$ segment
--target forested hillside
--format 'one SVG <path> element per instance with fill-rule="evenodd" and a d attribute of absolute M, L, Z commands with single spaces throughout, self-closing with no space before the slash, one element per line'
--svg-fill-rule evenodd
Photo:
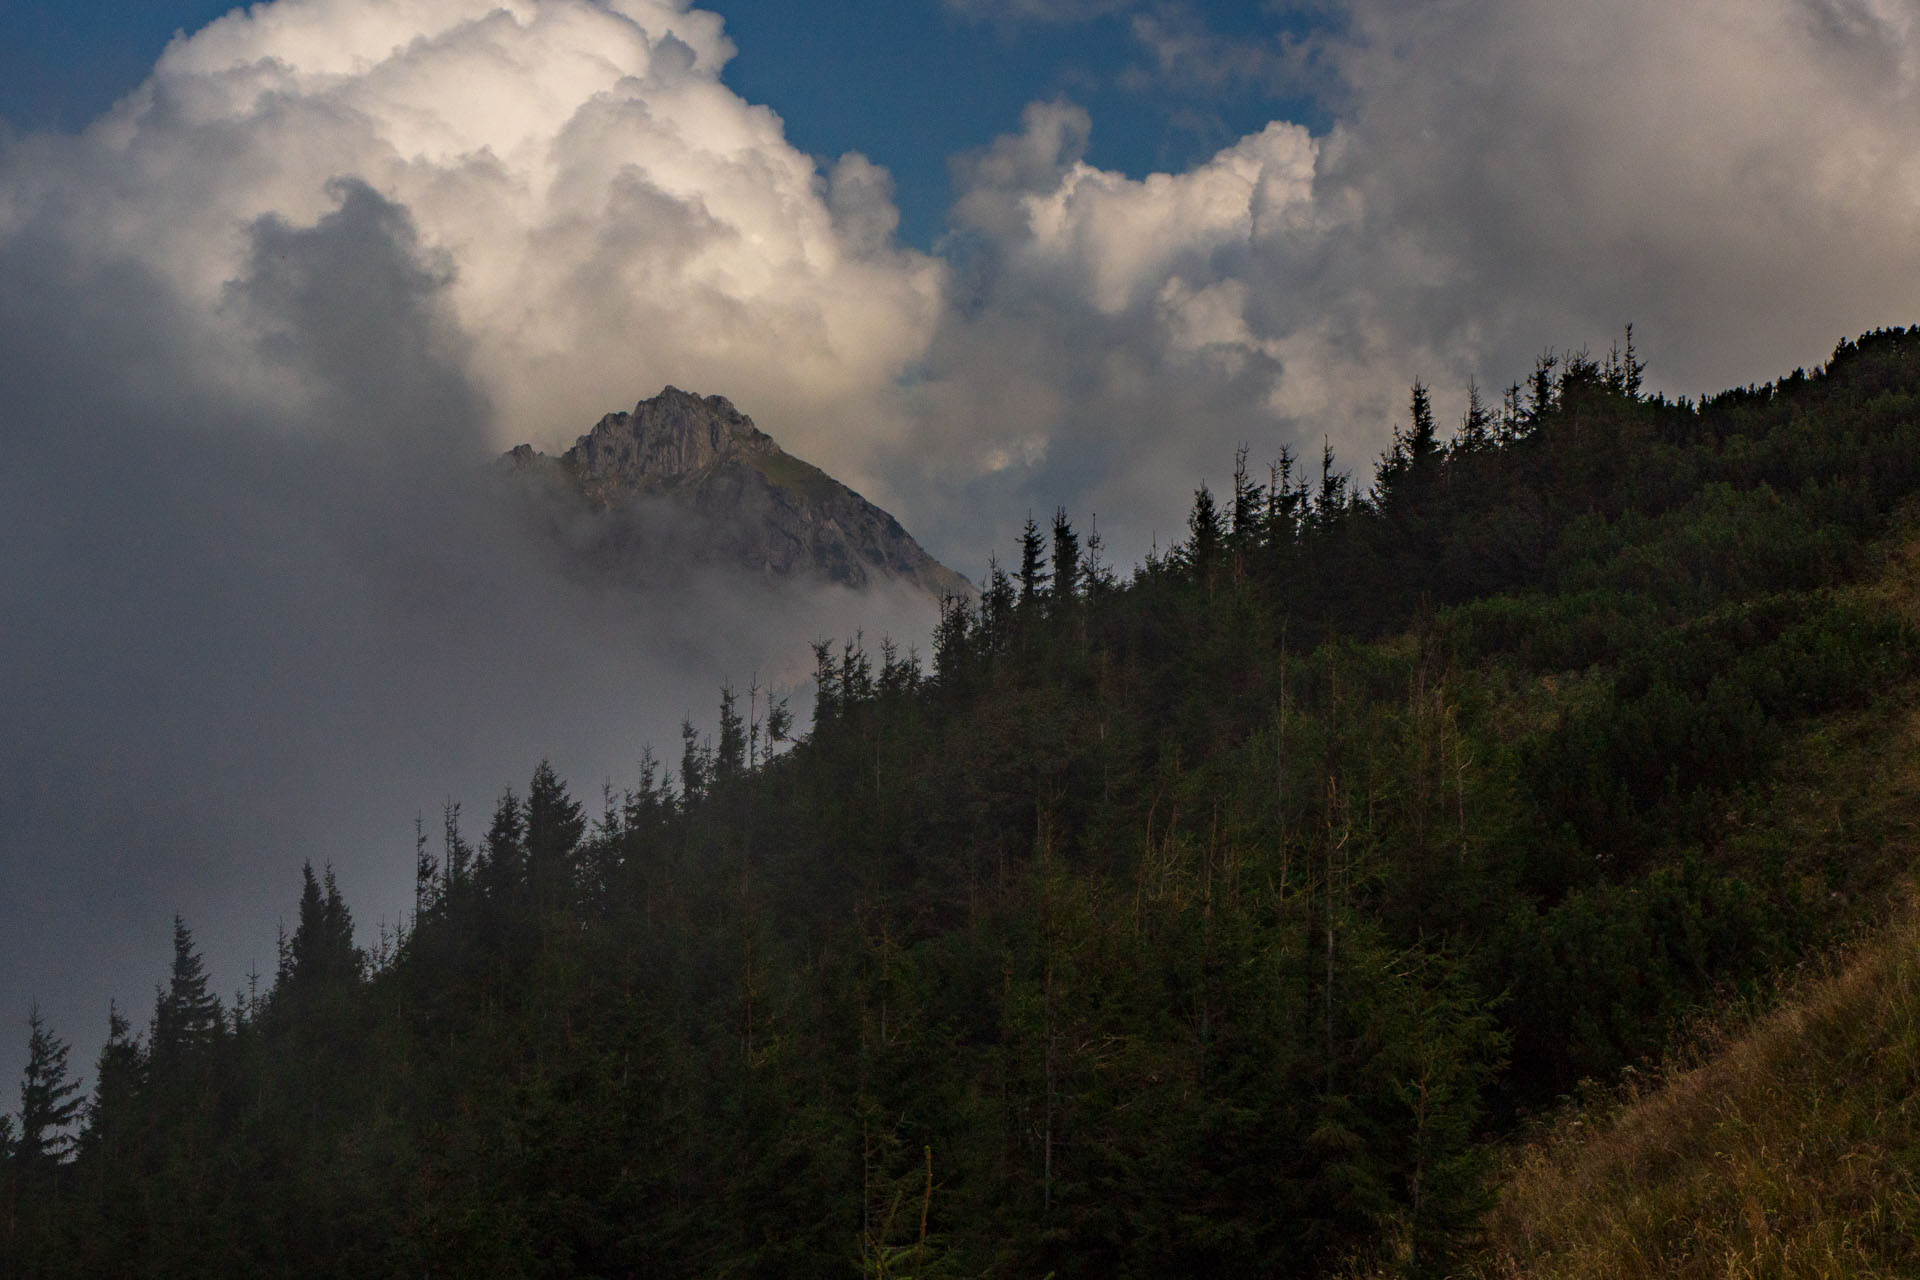
<path fill-rule="evenodd" d="M 1782 972 L 1873 918 L 1907 864 L 1902 844 L 1848 836 L 1847 774 L 1826 766 L 1838 728 L 1908 713 L 1920 641 L 1886 578 L 1920 474 L 1920 329 L 1843 342 L 1825 368 L 1694 403 L 1644 397 L 1634 350 L 1543 359 L 1527 379 L 1443 430 L 1418 384 L 1392 450 L 1358 483 L 1331 457 L 1237 466 L 1230 487 L 1196 493 L 1186 537 L 1122 581 L 1069 512 L 1035 525 L 974 604 L 950 600 L 927 663 L 886 643 L 821 646 L 812 726 L 803 736 L 755 691 L 722 691 L 717 724 L 613 794 L 578 798 L 545 764 L 479 822 L 451 807 L 420 841 L 417 916 L 394 946 L 366 955 L 330 877 L 309 870 L 273 982 L 228 1008 L 212 996 L 185 924 L 149 1025 L 118 1017 L 83 1096 L 55 1031 L 35 1024 L 20 1115 L 7 1137 L 0 1275 L 1046 1276 L 1447 1274 L 1480 1248 L 1505 1143 L 1570 1091 L 1662 1053 L 1701 1011 L 1772 989 Z"/>

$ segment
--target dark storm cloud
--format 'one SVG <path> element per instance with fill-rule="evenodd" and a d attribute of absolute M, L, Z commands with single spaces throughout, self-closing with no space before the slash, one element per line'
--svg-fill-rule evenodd
<path fill-rule="evenodd" d="M 482 445 L 487 406 L 464 376 L 467 352 L 456 327 L 441 315 L 437 296 L 455 274 L 446 254 L 424 255 L 408 213 L 359 180 L 337 179 L 328 188 L 340 205 L 310 228 L 295 227 L 276 215 L 254 222 L 245 276 L 228 285 L 228 303 L 258 335 L 254 343 L 261 358 L 298 374 L 309 389 L 310 412 L 327 420 L 335 437 L 358 438 L 364 445 L 437 454 L 450 446 Z"/>

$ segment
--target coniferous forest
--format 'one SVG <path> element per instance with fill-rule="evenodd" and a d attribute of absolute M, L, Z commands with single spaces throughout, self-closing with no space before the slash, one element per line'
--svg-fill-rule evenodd
<path fill-rule="evenodd" d="M 417 912 L 397 942 L 366 954 L 331 875 L 306 868 L 272 983 L 230 1004 L 214 997 L 185 921 L 152 1012 L 120 1010 L 90 1071 L 36 1015 L 0 1178 L 0 1274 L 188 1276 L 1446 1276 L 1470 1264 L 1497 1188 L 1502 1145 L 1583 1088 L 1660 1057 L 1705 1013 L 1770 991 L 1797 964 L 1867 923 L 1906 867 L 1870 838 L 1794 841 L 1772 815 L 1801 800 L 1808 746 L 1839 719 L 1908 705 L 1920 642 L 1885 574 L 1920 487 L 1920 329 L 1844 341 L 1824 368 L 1694 402 L 1645 396 L 1634 348 L 1543 357 L 1527 378 L 1443 426 L 1419 384 L 1390 451 L 1357 480 L 1339 459 L 1241 452 L 1229 486 L 1196 492 L 1184 538 L 1122 578 L 1071 512 L 1034 522 L 975 602 L 948 601 L 930 655 L 844 640 L 820 647 L 810 726 L 752 690 L 720 690 L 717 720 L 616 791 L 580 795 L 543 763 L 485 814 L 450 807 L 418 839 Z"/>

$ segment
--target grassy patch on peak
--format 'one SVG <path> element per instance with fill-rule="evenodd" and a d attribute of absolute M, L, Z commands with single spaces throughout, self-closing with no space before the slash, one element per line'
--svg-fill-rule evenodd
<path fill-rule="evenodd" d="M 831 501 L 844 491 L 844 487 L 818 468 L 783 451 L 747 454 L 743 459 L 776 486 L 799 495 L 805 501 L 816 503 Z"/>

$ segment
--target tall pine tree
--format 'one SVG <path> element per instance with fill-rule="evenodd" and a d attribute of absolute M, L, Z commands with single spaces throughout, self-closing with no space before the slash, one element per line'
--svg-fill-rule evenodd
<path fill-rule="evenodd" d="M 1203 586 L 1208 586 L 1219 563 L 1226 532 L 1222 514 L 1208 486 L 1204 483 L 1195 491 L 1193 507 L 1188 518 L 1189 539 L 1177 553 L 1194 579 Z"/>
<path fill-rule="evenodd" d="M 286 951 L 286 967 L 281 979 L 288 997 L 298 1002 L 311 995 L 348 986 L 361 977 L 365 959 L 355 945 L 351 916 L 329 866 L 322 877 L 316 877 L 310 861 L 302 866 L 302 892 L 298 909 L 298 923 Z"/>
<path fill-rule="evenodd" d="M 486 900 L 493 903 L 505 903 L 518 900 L 524 889 L 526 855 L 524 810 L 510 787 L 501 796 L 492 815 L 475 876 L 477 886 Z"/>

